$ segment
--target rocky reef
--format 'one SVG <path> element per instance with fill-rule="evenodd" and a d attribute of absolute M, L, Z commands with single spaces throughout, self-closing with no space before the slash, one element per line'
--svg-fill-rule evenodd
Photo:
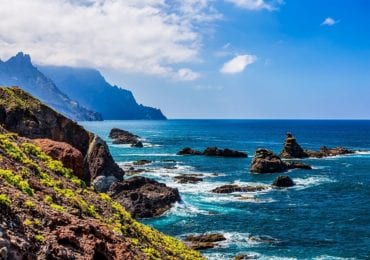
<path fill-rule="evenodd" d="M 243 192 L 253 192 L 266 190 L 269 187 L 260 185 L 261 186 L 241 186 L 234 184 L 230 184 L 228 185 L 224 185 L 211 190 L 211 192 L 216 193 L 226 193 Z"/>
<path fill-rule="evenodd" d="M 164 185 L 148 179 L 122 181 L 124 173 L 114 162 L 104 141 L 30 96 L 18 88 L 0 88 L 0 153 L 0 251 L 3 258 L 8 259 L 176 259 L 203 259 L 199 253 L 191 250 L 180 242 L 136 221 L 124 207 L 130 203 L 133 209 L 144 207 L 146 212 L 154 211 L 160 213 L 165 211 L 159 209 L 161 202 L 166 210 L 170 204 L 179 199 L 178 192 Z M 112 196 L 94 191 L 89 185 L 100 178 L 103 184 L 107 178 L 113 180 L 108 187 Z M 131 197 L 124 194 L 123 187 L 129 187 Z M 154 198 L 158 189 L 162 197 Z M 143 197 L 138 201 L 134 194 Z M 166 191 L 170 196 L 166 198 Z"/>
<path fill-rule="evenodd" d="M 247 157 L 247 154 L 243 152 L 232 150 L 227 148 L 225 149 L 220 149 L 216 147 L 210 147 L 206 148 L 203 152 L 195 150 L 189 147 L 187 147 L 182 149 L 182 150 L 178 152 L 178 155 L 198 155 L 211 156 L 226 157 L 245 158 Z"/>
<path fill-rule="evenodd" d="M 220 242 L 224 241 L 227 239 L 221 234 L 215 233 L 213 234 L 191 235 L 188 236 L 183 240 L 186 241 L 190 248 L 197 250 L 213 248 Z"/>
<path fill-rule="evenodd" d="M 296 140 L 296 139 L 291 133 L 287 133 L 283 149 L 280 154 L 280 157 L 283 158 L 289 159 L 296 158 L 320 158 L 332 156 L 344 155 L 348 154 L 352 154 L 355 152 L 353 151 L 342 147 L 330 148 L 324 147 L 326 146 L 321 147 L 319 151 L 305 150 L 300 146 Z"/>
<path fill-rule="evenodd" d="M 309 170 L 313 168 L 306 164 L 299 162 L 292 162 L 284 161 L 277 155 L 270 151 L 266 149 L 258 149 L 256 152 L 251 164 L 250 171 L 256 173 L 278 173 L 287 171 L 291 169 L 304 169 Z"/>
<path fill-rule="evenodd" d="M 143 147 L 143 143 L 139 140 L 140 137 L 129 132 L 121 129 L 115 128 L 113 128 L 110 132 L 109 136 L 112 140 L 113 138 L 113 144 L 129 144 L 133 147 L 137 147 L 141 148 Z"/>
<path fill-rule="evenodd" d="M 279 176 L 275 178 L 272 185 L 275 187 L 285 188 L 286 187 L 291 187 L 295 185 L 295 184 L 292 179 L 288 176 Z"/>

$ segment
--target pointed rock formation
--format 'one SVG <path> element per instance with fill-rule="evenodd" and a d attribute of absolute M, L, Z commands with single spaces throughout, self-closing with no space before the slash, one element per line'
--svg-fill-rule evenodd
<path fill-rule="evenodd" d="M 295 158 L 306 158 L 309 156 L 308 155 L 297 142 L 293 135 L 291 133 L 287 133 L 287 135 L 285 141 L 284 147 L 280 155 L 281 158 L 288 158 L 286 159 Z"/>

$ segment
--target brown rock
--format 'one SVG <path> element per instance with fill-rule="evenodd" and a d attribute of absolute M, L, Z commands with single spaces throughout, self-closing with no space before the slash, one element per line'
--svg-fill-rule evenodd
<path fill-rule="evenodd" d="M 202 152 L 191 149 L 193 148 L 187 147 L 185 148 L 183 148 L 180 152 L 179 150 L 178 155 L 202 155 Z"/>
<path fill-rule="evenodd" d="M 232 150 L 227 148 L 225 149 L 220 149 L 216 147 L 209 147 L 204 150 L 203 155 L 210 156 L 230 157 L 243 158 L 247 157 L 247 154 L 243 152 Z"/>
<path fill-rule="evenodd" d="M 252 192 L 261 191 L 267 189 L 267 187 L 263 186 L 248 186 L 230 185 L 224 185 L 211 190 L 211 192 L 218 193 L 225 193 L 244 192 Z"/>
<path fill-rule="evenodd" d="M 84 163 L 84 159 L 82 153 L 78 150 L 69 144 L 64 142 L 59 142 L 48 139 L 33 139 L 34 143 L 42 149 L 43 151 L 54 159 L 62 161 L 64 166 L 73 170 L 74 174 L 78 177 L 82 179 L 86 179 L 86 176 L 84 176 L 84 171 L 83 167 Z"/>
<path fill-rule="evenodd" d="M 274 181 L 272 185 L 276 187 L 291 187 L 295 185 L 295 184 L 292 179 L 288 176 L 278 176 Z"/>
<path fill-rule="evenodd" d="M 204 179 L 196 176 L 188 176 L 188 174 L 184 174 L 184 175 L 175 176 L 174 179 L 177 182 L 183 184 L 189 183 L 191 184 L 195 184 L 200 182 Z"/>
<path fill-rule="evenodd" d="M 201 235 L 193 235 L 187 236 L 184 240 L 184 241 L 189 242 L 188 245 L 191 249 L 199 250 L 213 248 L 217 245 L 217 242 L 225 241 L 227 239 L 221 234 L 203 234 Z"/>
<path fill-rule="evenodd" d="M 131 146 L 136 147 L 143 147 L 143 145 L 141 141 L 139 140 L 139 136 L 133 134 L 127 131 L 120 129 L 116 128 L 112 128 L 114 129 L 111 129 L 109 136 L 111 139 L 115 139 L 113 141 L 114 144 L 131 144 Z"/>
<path fill-rule="evenodd" d="M 309 156 L 308 155 L 297 142 L 296 140 L 291 133 L 287 133 L 287 135 L 285 141 L 284 147 L 280 155 L 281 158 L 306 158 Z"/>
<path fill-rule="evenodd" d="M 130 212 L 133 217 L 143 218 L 157 216 L 162 214 L 166 211 L 171 208 L 172 204 L 181 200 L 178 190 L 173 188 L 167 187 L 166 185 L 151 179 L 139 176 L 136 176 L 124 181 L 115 183 L 110 188 L 109 193 L 113 199 L 114 199 L 124 206 L 126 210 Z"/>

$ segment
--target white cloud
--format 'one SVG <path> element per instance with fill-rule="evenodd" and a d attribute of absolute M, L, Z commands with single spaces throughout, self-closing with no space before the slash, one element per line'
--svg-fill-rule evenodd
<path fill-rule="evenodd" d="M 234 74 L 239 73 L 244 71 L 247 66 L 253 63 L 257 60 L 257 57 L 253 55 L 238 55 L 229 61 L 225 63 L 221 69 L 220 70 L 221 73 L 228 74 Z"/>
<path fill-rule="evenodd" d="M 200 78 L 200 74 L 191 70 L 191 69 L 186 68 L 182 68 L 177 71 L 177 75 L 176 73 L 175 79 L 186 81 L 190 81 L 195 80 L 199 78 Z"/>
<path fill-rule="evenodd" d="M 332 26 L 338 23 L 339 21 L 332 19 L 334 18 L 328 17 L 322 22 L 322 24 L 320 25 L 325 26 Z"/>
<path fill-rule="evenodd" d="M 231 3 L 232 3 L 238 7 L 249 10 L 263 10 L 263 9 L 271 11 L 275 10 L 277 5 L 283 4 L 283 1 L 281 0 L 272 1 L 268 2 L 265 0 L 224 0 Z"/>
<path fill-rule="evenodd" d="M 186 80 L 195 79 L 200 75 L 188 69 L 176 71 L 173 66 L 198 61 L 202 40 L 202 35 L 197 28 L 205 23 L 221 18 L 219 14 L 213 9 L 209 0 L 167 0 L 134 0 L 20 0 L 12 1 L 0 0 L 0 16 L 2 21 L 0 25 L 0 54 L 2 58 L 8 58 L 21 50 L 30 54 L 36 63 L 45 64 L 77 66 L 90 66 L 100 68 L 112 68 L 128 72 L 135 72 Z"/>

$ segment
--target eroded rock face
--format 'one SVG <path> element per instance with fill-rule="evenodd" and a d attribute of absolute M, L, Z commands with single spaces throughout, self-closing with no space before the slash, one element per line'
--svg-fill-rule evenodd
<path fill-rule="evenodd" d="M 225 193 L 244 192 L 252 192 L 261 191 L 267 189 L 267 187 L 265 186 L 248 186 L 230 185 L 223 185 L 212 190 L 211 192 L 218 193 Z"/>
<path fill-rule="evenodd" d="M 295 185 L 295 184 L 292 179 L 288 176 L 279 176 L 274 180 L 272 185 L 276 187 L 291 187 Z"/>
<path fill-rule="evenodd" d="M 69 144 L 64 142 L 59 142 L 48 139 L 33 139 L 34 143 L 38 146 L 47 154 L 53 158 L 62 162 L 65 167 L 72 169 L 75 175 L 81 179 L 85 179 L 88 177 L 84 175 L 84 157 L 80 151 Z"/>
<path fill-rule="evenodd" d="M 125 209 L 131 213 L 133 217 L 143 218 L 157 216 L 162 214 L 166 211 L 171 208 L 172 204 L 181 200 L 178 190 L 173 188 L 167 187 L 166 185 L 151 179 L 139 176 L 136 176 L 124 181 L 115 183 L 110 187 L 108 194 L 110 194 L 112 198 L 122 204 L 125 208 Z"/>
<path fill-rule="evenodd" d="M 109 137 L 114 140 L 113 143 L 116 144 L 129 144 L 133 147 L 137 147 L 139 148 L 143 147 L 143 143 L 139 140 L 140 137 L 125 130 L 120 129 L 116 128 L 113 128 L 110 132 Z"/>
<path fill-rule="evenodd" d="M 97 192 L 107 192 L 112 184 L 118 181 L 118 180 L 116 177 L 112 176 L 108 176 L 100 175 L 93 180 L 92 185 Z"/>
<path fill-rule="evenodd" d="M 92 180 L 101 175 L 108 176 L 115 176 L 118 180 L 122 180 L 124 175 L 124 171 L 115 163 L 110 153 L 107 145 L 101 138 L 97 136 L 93 136 L 92 140 L 90 143 L 89 149 L 87 155 L 85 159 L 85 169 L 88 170 L 89 175 Z"/>
<path fill-rule="evenodd" d="M 229 157 L 243 158 L 247 157 L 247 154 L 243 152 L 232 150 L 227 148 L 225 149 L 220 149 L 216 147 L 210 147 L 206 148 L 203 152 L 195 150 L 189 147 L 187 147 L 182 149 L 182 150 L 178 152 L 178 155 L 201 155 L 210 156 Z"/>
<path fill-rule="evenodd" d="M 303 163 L 297 162 L 287 162 L 283 161 L 280 157 L 276 155 L 271 151 L 264 149 L 258 149 L 256 152 L 255 156 L 252 161 L 250 171 L 256 173 L 275 173 L 284 172 L 290 169 L 312 169 L 310 166 Z"/>
<path fill-rule="evenodd" d="M 296 140 L 291 133 L 287 133 L 287 135 L 285 141 L 284 147 L 280 155 L 281 158 L 306 158 L 309 156 L 308 155 L 297 142 Z"/>

